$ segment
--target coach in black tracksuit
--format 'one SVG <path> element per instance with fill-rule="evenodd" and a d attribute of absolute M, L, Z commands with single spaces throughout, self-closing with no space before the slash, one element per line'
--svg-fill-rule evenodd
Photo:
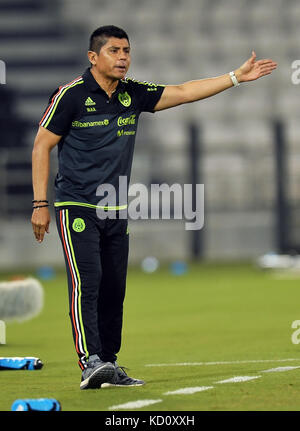
<path fill-rule="evenodd" d="M 40 124 L 33 151 L 33 171 L 34 209 L 31 221 L 36 239 L 41 243 L 49 227 L 50 219 L 46 197 L 49 171 L 49 155 L 52 148 L 58 144 L 59 167 L 55 182 L 56 198 L 55 202 L 57 225 L 63 248 L 68 276 L 70 312 L 75 345 L 82 371 L 81 389 L 96 388 L 106 383 L 120 386 L 139 385 L 145 382 L 130 378 L 119 366 L 116 361 L 121 342 L 122 318 L 128 255 L 128 228 L 122 212 L 126 211 L 127 199 L 118 190 L 120 177 L 125 177 L 129 183 L 137 125 L 140 113 L 157 111 L 209 97 L 244 81 L 250 81 L 271 73 L 277 64 L 270 60 L 256 61 L 255 52 L 238 70 L 213 78 L 191 81 L 178 85 L 161 86 L 125 78 L 130 62 L 130 46 L 128 36 L 123 30 L 113 26 L 105 26 L 98 29 L 91 35 L 88 56 L 92 67 L 71 82 L 58 88 L 51 97 Z M 108 183 L 116 192 L 116 201 L 113 205 L 100 203 L 97 188 Z M 108 216 L 111 212 L 120 215 L 115 219 Z M 100 211 L 107 214 L 107 218 L 98 216 Z"/>
<path fill-rule="evenodd" d="M 96 193 L 98 186 L 102 184 L 112 184 L 118 193 L 119 177 L 124 176 L 129 180 L 132 162 L 135 137 L 139 115 L 143 110 L 151 112 L 159 99 L 164 87 L 128 80 L 120 81 L 111 99 L 103 92 L 88 68 L 84 74 L 65 86 L 60 87 L 50 98 L 50 103 L 40 124 L 55 134 L 63 136 L 58 145 L 59 170 L 55 182 L 56 198 L 55 202 L 57 225 L 63 247 L 68 275 L 70 314 L 76 350 L 82 367 L 89 355 L 98 354 L 103 361 L 115 362 L 121 343 L 122 314 L 126 280 L 128 253 L 128 236 L 127 219 L 118 219 L 118 211 L 124 211 L 127 202 L 117 202 L 117 206 L 107 206 L 102 209 L 114 212 L 115 220 L 108 213 L 106 219 L 99 219 L 96 212 L 100 198 Z"/>
<path fill-rule="evenodd" d="M 102 184 L 112 184 L 118 193 L 119 176 L 126 176 L 129 182 L 138 117 L 142 111 L 152 111 L 164 88 L 128 80 L 120 81 L 111 99 L 107 95 L 96 82 L 88 68 L 81 77 L 56 92 L 51 102 L 52 106 L 40 124 L 55 133 L 64 136 L 58 146 L 59 170 L 55 181 L 56 197 L 55 205 L 58 230 L 62 241 L 68 274 L 70 307 L 70 313 L 76 349 L 82 366 L 90 354 L 98 354 L 103 361 L 115 362 L 121 343 L 122 314 L 125 291 L 128 251 L 128 236 L 127 219 L 111 219 L 109 213 L 107 219 L 99 219 L 95 210 L 100 199 L 96 194 L 98 186 Z M 126 202 L 118 202 L 115 207 L 105 207 L 107 212 L 112 211 L 117 218 L 119 212 L 126 207 Z M 150 88 L 156 91 L 146 91 Z"/>

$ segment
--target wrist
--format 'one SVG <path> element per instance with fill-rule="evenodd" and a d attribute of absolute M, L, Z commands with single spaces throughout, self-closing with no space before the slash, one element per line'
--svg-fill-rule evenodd
<path fill-rule="evenodd" d="M 49 206 L 50 205 L 46 205 L 47 204 L 43 205 L 37 205 L 33 206 L 33 211 L 48 210 Z"/>
<path fill-rule="evenodd" d="M 243 82 L 242 77 L 242 72 L 240 68 L 239 68 L 235 70 L 234 71 L 235 75 L 239 83 Z"/>

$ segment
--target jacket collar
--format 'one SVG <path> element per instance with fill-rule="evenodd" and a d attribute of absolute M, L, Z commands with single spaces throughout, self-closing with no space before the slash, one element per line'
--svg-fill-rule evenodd
<path fill-rule="evenodd" d="M 82 76 L 84 82 L 90 91 L 95 92 L 100 90 L 104 91 L 100 85 L 97 82 L 92 74 L 90 70 L 90 68 L 87 68 Z M 120 79 L 116 88 L 115 93 L 119 90 L 124 88 L 124 82 L 121 80 Z"/>

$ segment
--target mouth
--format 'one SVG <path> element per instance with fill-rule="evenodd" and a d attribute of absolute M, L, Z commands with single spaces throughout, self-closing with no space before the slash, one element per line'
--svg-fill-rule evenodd
<path fill-rule="evenodd" d="M 122 72 L 126 72 L 126 66 L 118 65 L 119 66 L 115 66 L 115 70 L 116 69 Z"/>

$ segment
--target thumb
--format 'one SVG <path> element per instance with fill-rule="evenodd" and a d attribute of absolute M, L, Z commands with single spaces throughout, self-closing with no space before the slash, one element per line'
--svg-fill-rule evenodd
<path fill-rule="evenodd" d="M 251 61 L 254 62 L 256 58 L 256 54 L 254 50 L 252 50 L 252 52 Z"/>

